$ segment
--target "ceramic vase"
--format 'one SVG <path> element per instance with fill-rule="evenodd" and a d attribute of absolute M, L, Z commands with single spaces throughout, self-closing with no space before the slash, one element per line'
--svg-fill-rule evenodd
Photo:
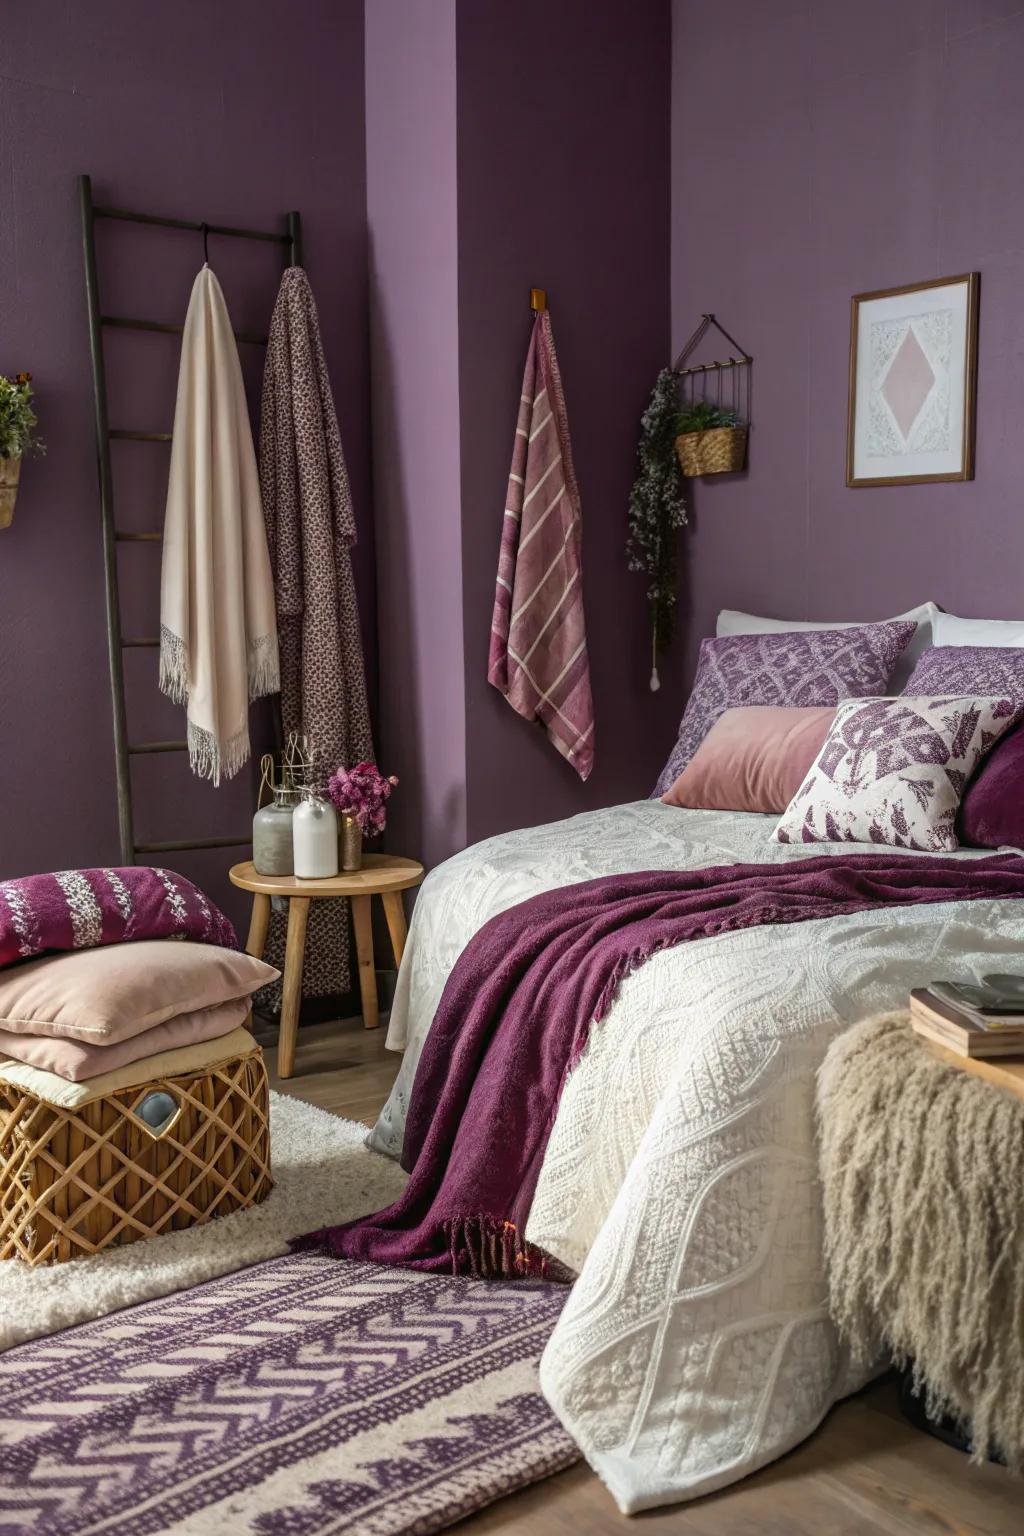
<path fill-rule="evenodd" d="M 286 789 L 275 788 L 273 801 L 256 812 L 253 821 L 253 862 L 256 873 L 276 877 L 294 874 L 293 830 L 294 794 Z"/>
<path fill-rule="evenodd" d="M 308 795 L 296 808 L 292 818 L 294 873 L 297 878 L 317 879 L 337 876 L 339 869 L 339 856 L 337 815 L 331 804 L 312 795 Z"/>

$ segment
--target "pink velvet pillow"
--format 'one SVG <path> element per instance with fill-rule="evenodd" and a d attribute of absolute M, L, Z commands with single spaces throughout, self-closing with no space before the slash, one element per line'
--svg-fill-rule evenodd
<path fill-rule="evenodd" d="M 29 961 L 0 970 L 0 1029 L 20 1034 L 63 1036 L 105 1045 L 128 1039 L 178 1015 L 247 997 L 279 976 L 277 969 L 239 951 L 191 941 L 146 940 L 72 951 Z"/>
<path fill-rule="evenodd" d="M 832 707 L 747 706 L 727 710 L 717 720 L 688 764 L 662 798 L 663 803 L 685 808 L 770 813 L 784 812 L 814 763 L 830 731 L 837 710 Z"/>
<path fill-rule="evenodd" d="M 241 998 L 213 1007 L 181 1014 L 154 1026 L 137 1035 L 108 1044 L 97 1044 L 62 1036 L 28 1035 L 0 1029 L 0 1055 L 53 1073 L 71 1082 L 81 1082 L 159 1053 L 218 1038 L 231 1032 L 244 1023 L 249 1011 L 249 998 Z"/>

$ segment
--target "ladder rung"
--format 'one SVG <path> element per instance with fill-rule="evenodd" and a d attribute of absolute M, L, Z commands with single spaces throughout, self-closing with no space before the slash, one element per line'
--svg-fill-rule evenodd
<path fill-rule="evenodd" d="M 122 648 L 158 648 L 160 644 L 159 638 L 122 638 L 121 643 Z"/>
<path fill-rule="evenodd" d="M 172 438 L 172 433 L 143 432 L 123 429 L 109 429 L 108 435 L 112 439 L 160 442 L 170 442 Z"/>
<path fill-rule="evenodd" d="M 184 325 L 140 319 L 103 315 L 101 319 L 101 324 L 108 327 L 123 329 L 182 335 Z M 268 341 L 267 335 L 234 331 L 236 341 L 257 345 L 266 345 Z"/>
<path fill-rule="evenodd" d="M 159 853 L 176 852 L 195 849 L 207 849 L 238 846 L 250 846 L 253 836 L 249 833 L 242 837 L 217 837 L 201 839 L 136 843 L 133 850 L 137 853 Z"/>
<path fill-rule="evenodd" d="M 162 533 L 157 531 L 149 532 L 132 532 L 115 530 L 115 540 L 119 542 L 162 542 Z"/>
<path fill-rule="evenodd" d="M 130 755 L 148 754 L 183 751 L 187 751 L 187 740 L 169 740 L 129 744 L 127 750 Z"/>
<path fill-rule="evenodd" d="M 137 223 L 202 232 L 204 228 L 203 223 L 175 218 L 159 216 L 92 204 L 91 210 L 94 217 L 123 220 Z M 223 235 L 281 244 L 291 244 L 292 235 L 240 227 L 207 223 L 205 227 L 207 234 Z"/>

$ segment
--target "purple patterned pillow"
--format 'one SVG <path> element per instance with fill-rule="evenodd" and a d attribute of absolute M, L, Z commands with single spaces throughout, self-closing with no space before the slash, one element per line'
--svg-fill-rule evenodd
<path fill-rule="evenodd" d="M 985 697 L 1006 696 L 1024 703 L 1024 649 L 992 646 L 938 646 L 925 651 L 917 663 L 903 692 L 904 696 L 935 697 L 940 695 Z"/>
<path fill-rule="evenodd" d="M 878 844 L 925 851 L 954 851 L 959 845 L 954 827 L 965 785 L 990 747 L 1020 718 L 1021 706 L 1006 697 L 898 697 L 844 702 L 837 710 L 834 725 L 816 761 L 776 827 L 772 838 L 779 843 L 850 842 Z"/>
<path fill-rule="evenodd" d="M 678 738 L 654 792 L 660 796 L 675 782 L 713 725 L 727 709 L 748 705 L 807 707 L 834 706 L 843 698 L 884 694 L 893 665 L 912 638 L 916 627 L 914 622 L 891 622 L 843 629 L 739 635 L 702 641 L 695 682 L 680 725 Z"/>
<path fill-rule="evenodd" d="M 959 840 L 968 846 L 983 847 L 1024 846 L 1024 726 L 1019 725 L 1005 735 L 986 756 L 964 795 L 958 825 Z M 1024 648 L 973 645 L 969 646 L 937 646 L 922 654 L 904 690 L 905 695 L 970 694 L 977 696 L 1004 695 L 1024 704 Z"/>

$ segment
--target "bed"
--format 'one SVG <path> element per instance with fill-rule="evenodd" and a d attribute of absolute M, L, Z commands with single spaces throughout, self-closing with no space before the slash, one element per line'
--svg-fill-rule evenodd
<path fill-rule="evenodd" d="M 858 1387 L 826 1311 L 813 1106 L 815 1072 L 834 1035 L 866 1016 L 905 1001 L 910 988 L 941 976 L 978 980 L 985 972 L 1019 969 L 1024 924 L 1019 901 L 947 902 L 720 935 L 660 953 L 627 979 L 564 1088 L 525 1235 L 579 1275 L 542 1360 L 543 1392 L 626 1514 L 713 1491 L 774 1459 L 810 1433 L 835 1401 Z M 373 1149 L 398 1157 L 417 1062 L 451 967 L 471 936 L 492 916 L 544 890 L 621 872 L 802 859 L 850 849 L 828 844 L 787 846 L 767 841 L 774 817 L 686 810 L 646 800 L 492 838 L 455 856 L 430 874 L 416 904 L 386 1041 L 405 1055 L 394 1089 L 368 1139 Z"/>

